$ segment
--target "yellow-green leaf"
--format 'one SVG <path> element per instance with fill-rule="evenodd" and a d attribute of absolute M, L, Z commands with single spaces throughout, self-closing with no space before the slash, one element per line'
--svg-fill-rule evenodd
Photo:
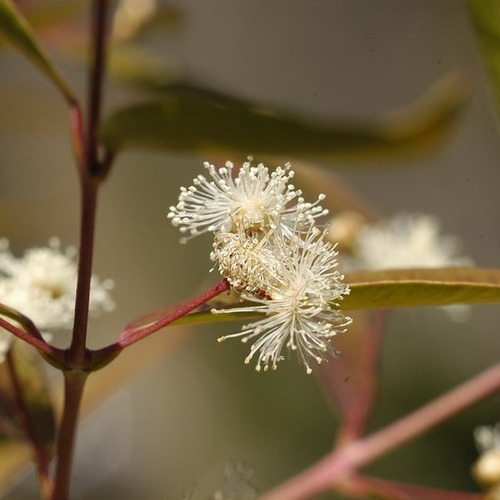
<path fill-rule="evenodd" d="M 460 303 L 495 303 L 500 302 L 500 269 L 450 267 L 435 269 L 412 269 L 377 271 L 351 273 L 345 277 L 351 288 L 351 295 L 345 297 L 341 304 L 342 309 L 385 308 L 445 305 Z"/>
<path fill-rule="evenodd" d="M 347 275 L 345 280 L 349 285 L 352 292 L 338 304 L 344 310 L 451 305 L 458 303 L 500 303 L 500 269 L 450 267 L 435 269 L 411 269 L 355 272 Z M 214 315 L 210 312 L 212 308 L 229 310 L 236 307 L 241 307 L 249 304 L 239 302 L 237 296 L 233 294 L 228 299 L 211 302 L 194 312 L 175 321 L 172 325 L 242 320 L 259 317 L 254 313 L 227 313 Z"/>
<path fill-rule="evenodd" d="M 466 74 L 457 72 L 449 75 L 438 82 L 418 101 L 404 110 L 370 123 L 324 122 L 288 113 L 204 89 L 185 86 L 168 86 L 158 99 L 130 106 L 114 113 L 104 122 L 100 137 L 106 148 L 113 152 L 131 148 L 156 148 L 178 153 L 207 154 L 221 153 L 246 157 L 249 153 L 258 158 L 282 157 L 324 162 L 342 159 L 380 159 L 427 152 L 440 145 L 447 136 L 471 90 L 470 80 Z"/>
<path fill-rule="evenodd" d="M 27 57 L 56 85 L 70 103 L 76 102 L 76 98 L 71 88 L 62 75 L 50 59 L 43 47 L 39 44 L 31 27 L 22 14 L 11 0 L 0 0 L 0 32 L 19 50 Z"/>

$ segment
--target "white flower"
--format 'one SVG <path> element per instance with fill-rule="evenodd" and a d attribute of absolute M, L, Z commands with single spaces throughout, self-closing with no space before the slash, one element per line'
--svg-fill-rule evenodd
<path fill-rule="evenodd" d="M 336 307 L 336 302 L 349 292 L 348 286 L 342 283 L 343 276 L 336 270 L 337 262 L 334 246 L 323 240 L 323 233 L 316 228 L 311 227 L 303 239 L 299 234 L 289 238 L 276 233 L 271 235 L 272 244 L 268 242 L 265 248 L 273 250 L 272 270 L 273 278 L 269 280 L 263 280 L 262 296 L 243 294 L 243 298 L 259 303 L 257 305 L 213 312 L 255 312 L 264 314 L 265 318 L 244 326 L 241 332 L 218 338 L 219 342 L 229 338 L 241 337 L 243 342 L 256 338 L 245 361 L 249 363 L 253 356 L 258 353 L 257 369 L 276 369 L 279 361 L 284 359 L 281 353 L 284 347 L 297 352 L 299 360 L 310 374 L 312 370 L 309 364 L 310 358 L 320 364 L 328 354 L 335 354 L 329 340 L 336 334 L 344 331 L 351 319 L 343 315 Z M 238 273 L 233 279 L 239 279 Z"/>
<path fill-rule="evenodd" d="M 440 226 L 437 218 L 427 215 L 415 215 L 403 213 L 374 225 L 367 225 L 361 228 L 357 236 L 354 248 L 354 257 L 358 268 L 377 270 L 405 268 L 431 268 L 472 265 L 472 260 L 460 254 L 461 248 L 460 240 L 453 236 L 440 234 Z"/>
<path fill-rule="evenodd" d="M 342 261 L 346 268 L 376 270 L 418 268 L 434 268 L 456 266 L 468 266 L 473 265 L 473 260 L 461 254 L 461 242 L 456 236 L 440 234 L 440 225 L 438 219 L 430 215 L 412 214 L 403 213 L 376 224 L 363 226 L 357 234 L 353 247 L 353 259 L 348 258 Z M 458 322 L 464 322 L 469 316 L 470 308 L 467 304 L 455 304 L 447 306 L 442 306 L 452 320 Z"/>
<path fill-rule="evenodd" d="M 234 165 L 228 161 L 223 168 L 217 168 L 205 161 L 204 165 L 213 180 L 207 180 L 202 174 L 195 178 L 191 187 L 182 189 L 177 206 L 171 206 L 168 216 L 172 221 L 172 225 L 179 226 L 181 232 L 189 233 L 190 237 L 181 239 L 181 243 L 192 237 L 206 232 L 245 233 L 261 232 L 266 233 L 270 230 L 283 231 L 290 235 L 296 229 L 306 229 L 315 218 L 328 213 L 317 204 L 325 197 L 321 195 L 315 203 L 306 203 L 301 196 L 301 192 L 288 182 L 295 174 L 288 163 L 284 168 L 278 167 L 272 174 L 262 163 L 252 167 L 250 158 L 239 170 L 238 175 L 233 174 Z"/>
<path fill-rule="evenodd" d="M 269 241 L 265 237 L 261 240 L 255 238 L 233 233 L 215 233 L 214 237 L 213 250 L 210 256 L 212 260 L 217 262 L 220 274 L 226 278 L 236 292 L 246 291 L 251 293 L 260 294 L 272 284 L 277 285 L 280 264 L 273 250 L 265 247 L 265 243 Z"/>
<path fill-rule="evenodd" d="M 474 429 L 474 438 L 477 449 L 482 454 L 492 450 L 496 449 L 500 452 L 500 421 L 493 426 L 479 426 Z"/>
<path fill-rule="evenodd" d="M 475 442 L 479 452 L 480 456 L 473 466 L 473 474 L 478 483 L 479 483 L 489 490 L 491 498 L 496 498 L 500 493 L 500 422 L 493 426 L 483 426 L 477 427 L 474 431 Z"/>
<path fill-rule="evenodd" d="M 76 293 L 77 271 L 74 248 L 68 248 L 64 253 L 60 249 L 60 241 L 56 238 L 52 238 L 49 242 L 49 246 L 29 249 L 22 258 L 16 258 L 8 249 L 8 241 L 3 238 L 0 250 L 0 303 L 17 310 L 32 320 L 39 329 L 45 332 L 61 329 L 68 329 L 72 326 Z M 102 311 L 112 311 L 115 306 L 110 294 L 113 284 L 111 280 L 101 280 L 93 275 L 92 280 L 89 310 L 91 314 L 98 314 Z"/>

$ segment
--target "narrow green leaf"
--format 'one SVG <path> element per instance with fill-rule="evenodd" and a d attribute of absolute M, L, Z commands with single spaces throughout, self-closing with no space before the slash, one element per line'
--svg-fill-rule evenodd
<path fill-rule="evenodd" d="M 484 61 L 490 76 L 490 80 L 495 100 L 497 114 L 500 114 L 500 0 L 467 0 L 469 11 L 475 30 Z"/>
<path fill-rule="evenodd" d="M 0 0 L 0 32 L 19 50 L 27 57 L 56 85 L 70 103 L 76 102 L 76 98 L 71 88 L 62 75 L 52 62 L 43 47 L 39 44 L 31 27 L 22 14 L 11 0 Z"/>
<path fill-rule="evenodd" d="M 421 154 L 439 146 L 448 135 L 458 113 L 472 92 L 469 76 L 458 72 L 449 75 L 438 82 L 420 100 L 404 110 L 372 123 L 357 123 L 337 122 L 323 123 L 307 118 L 286 113 L 204 89 L 185 86 L 173 86 L 165 88 L 161 97 L 156 100 L 135 105 L 115 112 L 105 122 L 101 130 L 101 139 L 106 148 L 113 152 L 131 148 L 155 148 L 179 153 L 200 154 L 220 153 L 243 156 L 251 154 L 259 158 L 282 157 L 324 162 L 341 159 L 360 159 L 367 157 L 373 164 L 373 159 L 390 158 L 401 155 Z"/>
<path fill-rule="evenodd" d="M 351 293 L 342 300 L 339 305 L 344 310 L 450 305 L 457 303 L 493 303 L 500 302 L 500 269 L 450 267 L 435 269 L 412 269 L 377 271 L 367 271 L 351 273 L 345 278 L 351 289 Z M 256 313 L 230 312 L 232 308 L 239 308 L 250 304 L 241 301 L 238 294 L 231 292 L 221 295 L 193 312 L 174 321 L 171 325 L 211 323 L 253 319 L 260 316 Z M 124 328 L 124 333 L 128 335 L 140 331 L 183 305 L 184 301 L 151 312 L 136 319 Z M 225 310 L 225 313 L 213 314 L 212 309 Z"/>
<path fill-rule="evenodd" d="M 346 281 L 350 284 L 351 292 L 341 303 L 342 309 L 356 309 L 379 308 L 410 307 L 434 305 L 446 305 L 458 303 L 495 303 L 500 302 L 500 269 L 450 267 L 435 269 L 410 269 L 362 272 L 352 273 L 346 276 Z"/>
<path fill-rule="evenodd" d="M 500 269 L 450 267 L 435 269 L 410 269 L 379 271 L 366 271 L 346 274 L 346 280 L 352 292 L 340 302 L 340 307 L 344 310 L 388 308 L 449 305 L 459 303 L 500 303 Z M 227 300 L 210 302 L 198 310 L 175 321 L 172 325 L 221 322 L 251 319 L 259 317 L 257 313 L 227 313 L 214 315 L 210 312 L 212 308 L 229 310 L 233 308 L 247 305 L 239 301 L 236 295 L 232 293 Z"/>

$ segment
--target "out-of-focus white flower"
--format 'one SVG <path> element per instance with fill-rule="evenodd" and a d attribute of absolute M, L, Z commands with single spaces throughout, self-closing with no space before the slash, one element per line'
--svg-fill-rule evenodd
<path fill-rule="evenodd" d="M 352 248 L 352 258 L 343 259 L 342 263 L 349 269 L 356 270 L 360 269 L 375 270 L 417 268 L 435 268 L 457 266 L 468 266 L 473 265 L 472 259 L 461 254 L 461 243 L 458 237 L 441 234 L 438 218 L 428 215 L 403 213 L 373 225 L 365 225 L 359 229 Z M 470 307 L 465 304 L 455 304 L 441 307 L 455 322 L 463 322 L 469 317 Z"/>
<path fill-rule="evenodd" d="M 254 472 L 249 467 L 240 462 L 227 462 L 225 465 L 223 485 L 214 494 L 214 500 L 256 500 L 258 497 L 257 489 L 249 482 Z"/>
<path fill-rule="evenodd" d="M 219 341 L 231 338 L 241 337 L 242 342 L 257 338 L 251 347 L 250 353 L 244 362 L 249 363 L 254 355 L 258 352 L 257 371 L 277 368 L 277 363 L 283 359 L 282 352 L 284 347 L 297 352 L 299 360 L 305 367 L 307 372 L 311 374 L 310 359 L 320 363 L 326 359 L 327 354 L 335 354 L 329 340 L 338 333 L 343 332 L 351 320 L 336 308 L 336 302 L 349 292 L 349 287 L 342 282 L 343 277 L 337 270 L 336 252 L 333 245 L 325 241 L 321 231 L 311 226 L 305 236 L 295 235 L 290 238 L 278 233 L 272 235 L 273 241 L 265 247 L 274 253 L 271 266 L 275 266 L 272 280 L 261 280 L 262 285 L 261 296 L 242 293 L 243 298 L 257 303 L 257 305 L 213 312 L 231 312 L 260 313 L 266 316 L 262 319 L 244 326 L 241 332 L 221 337 Z M 234 267 L 235 279 L 239 279 L 237 267 Z"/>
<path fill-rule="evenodd" d="M 71 328 L 73 319 L 75 302 L 77 277 L 76 254 L 74 248 L 69 248 L 63 252 L 60 248 L 60 241 L 56 238 L 51 238 L 48 247 L 38 247 L 27 250 L 22 258 L 17 258 L 9 251 L 7 240 L 3 239 L 0 248 L 0 303 L 17 310 L 32 320 L 38 328 L 44 332 Z M 110 293 L 114 285 L 110 279 L 102 280 L 92 276 L 89 312 L 97 316 L 100 312 L 113 310 L 115 305 Z"/>
<path fill-rule="evenodd" d="M 234 165 L 228 161 L 223 168 L 217 168 L 207 162 L 203 163 L 210 175 L 211 181 L 201 175 L 194 179 L 192 187 L 181 189 L 178 205 L 170 207 L 168 217 L 172 220 L 172 224 L 179 227 L 181 232 L 189 233 L 190 237 L 181 239 L 182 243 L 191 237 L 207 232 L 240 233 L 266 233 L 270 230 L 283 231 L 290 236 L 294 230 L 306 229 L 314 219 L 328 212 L 317 204 L 325 197 L 321 195 L 315 203 L 307 203 L 301 196 L 301 192 L 288 182 L 295 174 L 288 163 L 284 168 L 278 167 L 272 174 L 262 163 L 252 167 L 250 158 L 239 170 L 238 175 L 233 175 Z"/>
<path fill-rule="evenodd" d="M 500 421 L 493 426 L 479 426 L 474 429 L 474 438 L 476 446 L 480 454 L 496 449 L 500 451 Z"/>
<path fill-rule="evenodd" d="M 434 216 L 415 214 L 407 214 L 403 213 L 374 225 L 366 225 L 359 230 L 354 246 L 354 265 L 358 268 L 376 270 L 406 268 L 431 268 L 472 265 L 472 260 L 460 254 L 461 246 L 460 240 L 454 236 L 440 234 L 440 224 Z"/>
<path fill-rule="evenodd" d="M 473 467 L 473 473 L 475 480 L 484 487 L 489 489 L 491 494 L 491 498 L 498 498 L 494 495 L 500 495 L 500 422 L 493 426 L 483 426 L 477 427 L 474 431 L 474 437 L 477 448 L 480 454 L 479 458 L 475 463 Z"/>

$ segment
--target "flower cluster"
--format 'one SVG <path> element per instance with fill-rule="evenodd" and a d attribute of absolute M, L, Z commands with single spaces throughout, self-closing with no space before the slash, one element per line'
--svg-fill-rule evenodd
<path fill-rule="evenodd" d="M 3 237 L 0 241 L 0 303 L 16 310 L 31 319 L 42 332 L 47 333 L 71 328 L 73 320 L 74 308 L 76 294 L 77 268 L 75 260 L 76 250 L 71 247 L 61 252 L 59 239 L 55 238 L 50 239 L 48 247 L 39 247 L 28 249 L 22 258 L 17 258 L 10 252 L 8 240 Z M 113 310 L 116 305 L 111 297 L 110 292 L 114 285 L 110 279 L 101 280 L 93 275 L 92 279 L 89 312 L 94 315 Z M 0 357 L 2 359 L 14 338 L 10 333 L 0 330 Z"/>
<path fill-rule="evenodd" d="M 254 303 L 247 306 L 212 312 L 217 313 L 231 312 L 260 313 L 263 318 L 242 328 L 241 332 L 221 337 L 218 341 L 238 337 L 244 342 L 254 339 L 247 362 L 257 355 L 257 370 L 276 369 L 284 347 L 296 352 L 307 373 L 311 372 L 310 359 L 320 363 L 334 352 L 329 340 L 339 332 L 343 332 L 351 320 L 338 310 L 338 301 L 350 291 L 342 281 L 343 277 L 337 270 L 337 253 L 333 245 L 325 240 L 325 233 L 315 226 L 316 219 L 328 212 L 318 204 L 325 198 L 322 194 L 315 203 L 307 203 L 300 192 L 289 182 L 295 175 L 289 164 L 270 173 L 263 163 L 253 167 L 249 159 L 235 174 L 232 162 L 219 169 L 206 162 L 211 181 L 200 175 L 188 189 L 182 187 L 178 205 L 170 208 L 169 217 L 174 225 L 189 236 L 181 241 L 206 232 L 215 233 L 211 259 L 217 263 L 220 272 L 243 299 Z"/>

